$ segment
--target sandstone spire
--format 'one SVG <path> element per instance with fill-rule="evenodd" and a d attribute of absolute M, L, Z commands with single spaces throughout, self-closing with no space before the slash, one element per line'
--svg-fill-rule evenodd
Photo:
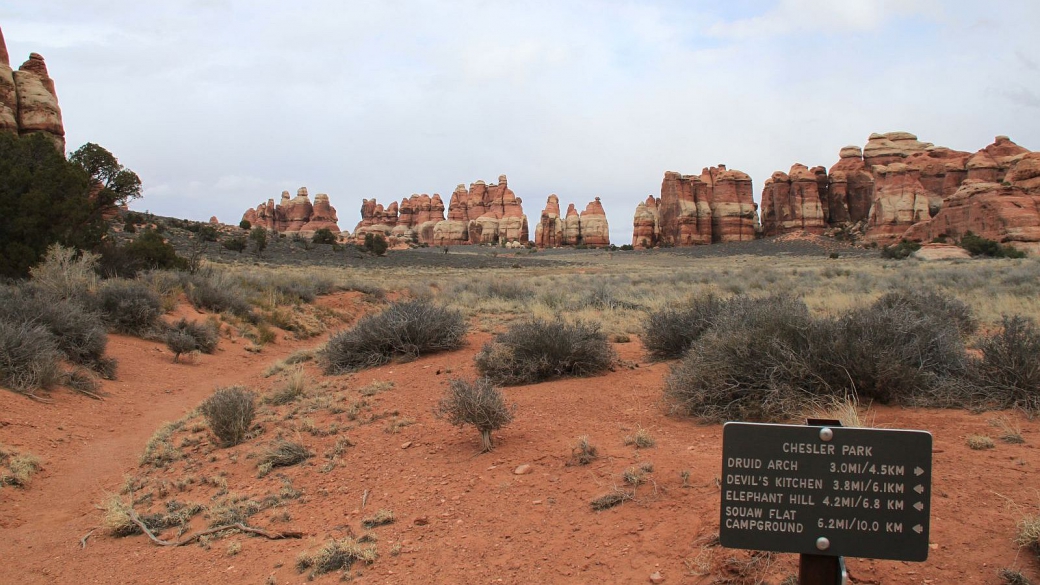
<path fill-rule="evenodd" d="M 1 28 L 0 31 L 0 66 L 5 66 L 10 67 L 10 62 L 9 55 L 4 38 L 3 33 Z"/>

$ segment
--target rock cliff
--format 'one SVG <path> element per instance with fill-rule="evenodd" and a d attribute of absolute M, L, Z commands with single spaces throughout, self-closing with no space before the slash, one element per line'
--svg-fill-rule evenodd
<path fill-rule="evenodd" d="M 700 175 L 685 175 L 670 171 L 666 172 L 662 183 L 660 199 L 651 197 L 637 206 L 633 224 L 633 246 L 645 248 L 657 246 L 684 246 L 722 242 L 753 240 L 759 230 L 757 208 L 753 199 L 751 178 L 743 172 L 727 169 L 723 164 L 717 167 L 705 168 Z"/>
<path fill-rule="evenodd" d="M 605 212 L 598 196 L 586 206 L 585 210 L 579 214 L 574 204 L 569 205 L 566 215 L 561 217 L 558 197 L 554 193 L 548 197 L 547 203 L 536 226 L 534 240 L 535 245 L 541 248 L 582 245 L 596 247 L 609 247 L 609 228 Z"/>
<path fill-rule="evenodd" d="M 508 186 L 507 177 L 501 174 L 498 183 L 488 184 L 481 180 L 472 183 L 468 190 L 464 184 L 457 185 L 446 208 L 439 194 L 432 196 L 415 194 L 398 204 L 394 201 L 385 209 L 373 199 L 363 201 L 361 211 L 362 220 L 355 229 L 354 238 L 361 243 L 367 233 L 381 233 L 392 245 L 413 243 L 439 246 L 473 244 L 524 244 L 529 239 L 527 218 L 522 209 L 522 202 Z"/>
<path fill-rule="evenodd" d="M 334 234 L 340 233 L 336 211 L 331 205 L 327 194 L 317 194 L 312 205 L 306 187 L 300 187 L 295 198 L 291 198 L 288 191 L 283 191 L 277 205 L 273 199 L 246 211 L 242 219 L 250 222 L 251 226 L 258 226 L 280 233 L 297 233 L 304 237 L 312 237 L 318 229 L 327 228 Z"/>
<path fill-rule="evenodd" d="M 65 134 L 53 80 L 49 76 L 43 57 L 36 53 L 31 53 L 28 60 L 16 71 L 12 70 L 9 56 L 3 36 L 0 29 L 0 131 L 15 133 L 23 135 L 39 132 L 49 137 L 58 149 L 65 153 Z"/>

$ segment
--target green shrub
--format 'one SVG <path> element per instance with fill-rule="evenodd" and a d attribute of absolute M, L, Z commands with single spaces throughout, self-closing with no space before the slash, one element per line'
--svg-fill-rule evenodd
<path fill-rule="evenodd" d="M 239 225 L 240 229 L 247 230 L 247 231 L 251 229 L 252 225 L 248 220 L 244 219 L 240 221 Z"/>
<path fill-rule="evenodd" d="M 982 339 L 977 345 L 982 355 L 973 365 L 973 376 L 977 385 L 982 389 L 984 397 L 993 405 L 999 408 L 1020 408 L 1033 415 L 1040 412 L 1040 330 L 1032 319 L 1020 316 L 1005 316 L 999 331 Z"/>
<path fill-rule="evenodd" d="M 316 244 L 335 244 L 337 241 L 337 236 L 331 232 L 330 228 L 321 228 L 316 230 L 312 238 L 312 242 Z"/>
<path fill-rule="evenodd" d="M 156 230 L 146 229 L 139 234 L 134 240 L 125 246 L 125 253 L 130 261 L 141 268 L 138 270 L 149 269 L 185 269 L 188 261 L 177 255 L 175 250 Z"/>
<path fill-rule="evenodd" d="M 380 256 L 384 255 L 388 247 L 388 244 L 385 238 L 382 234 L 378 234 L 366 233 L 362 250 L 370 252 L 376 256 Z"/>
<path fill-rule="evenodd" d="M 231 251 L 234 251 L 240 253 L 246 249 L 247 245 L 247 241 L 245 237 L 239 236 L 235 236 L 225 239 L 222 243 L 223 247 Z"/>
<path fill-rule="evenodd" d="M 121 280 L 107 280 L 99 287 L 97 295 L 97 307 L 103 320 L 116 332 L 138 336 L 144 336 L 155 331 L 158 327 L 163 313 L 162 300 L 159 295 L 142 282 Z"/>
<path fill-rule="evenodd" d="M 16 323 L 0 320 L 0 384 L 17 392 L 30 394 L 37 389 L 46 389 L 51 387 L 62 379 L 62 371 L 60 361 L 62 356 L 55 343 L 52 335 L 42 326 L 27 322 Z"/>
<path fill-rule="evenodd" d="M 256 408 L 256 398 L 254 393 L 240 386 L 234 386 L 225 388 L 220 388 L 209 398 L 201 404 L 200 409 L 211 430 L 225 448 L 242 443 L 252 424 Z"/>
<path fill-rule="evenodd" d="M 533 383 L 557 377 L 585 377 L 604 371 L 612 365 L 615 355 L 606 336 L 600 329 L 600 324 L 581 321 L 571 324 L 559 318 L 553 320 L 531 319 L 514 324 L 504 333 L 485 345 L 475 358 L 478 371 L 495 383 L 509 385 Z"/>
<path fill-rule="evenodd" d="M 261 257 L 268 244 L 268 234 L 266 229 L 262 227 L 253 227 L 249 233 L 249 239 L 252 244 L 254 253 L 258 258 Z"/>
<path fill-rule="evenodd" d="M 661 360 L 681 357 L 692 344 L 715 325 L 715 321 L 726 306 L 726 302 L 711 293 L 689 301 L 685 306 L 664 309 L 649 313 L 643 324 L 642 340 L 652 358 Z"/>
<path fill-rule="evenodd" d="M 1024 258 L 1026 254 L 1010 245 L 1002 245 L 997 242 L 977 235 L 970 231 L 965 233 L 958 245 L 969 252 L 973 256 L 984 256 L 998 258 Z"/>
<path fill-rule="evenodd" d="M 394 357 L 405 357 L 414 358 L 424 354 L 456 349 L 462 345 L 468 326 L 460 312 L 435 305 L 428 299 L 392 303 L 383 312 L 361 318 L 353 328 L 333 335 L 320 353 L 326 374 L 336 374 L 354 371 L 387 363 Z"/>
<path fill-rule="evenodd" d="M 444 397 L 440 400 L 435 411 L 437 417 L 446 420 L 451 424 L 460 427 L 467 425 L 473 425 L 481 434 L 481 452 L 490 452 L 493 448 L 491 432 L 499 429 L 512 422 L 515 406 L 508 406 L 500 390 L 496 389 L 487 378 L 480 378 L 472 383 L 462 379 L 452 379 Z"/>
<path fill-rule="evenodd" d="M 881 253 L 882 258 L 891 259 L 905 259 L 922 247 L 920 243 L 903 240 L 898 244 L 893 246 L 886 245 L 882 248 Z"/>

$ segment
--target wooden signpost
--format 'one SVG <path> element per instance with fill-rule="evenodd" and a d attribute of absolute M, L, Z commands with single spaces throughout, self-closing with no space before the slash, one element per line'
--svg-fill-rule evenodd
<path fill-rule="evenodd" d="M 812 421 L 807 426 L 728 422 L 723 429 L 723 474 L 721 488 L 720 542 L 725 547 L 803 554 L 799 579 L 802 585 L 839 584 L 843 556 L 912 561 L 927 560 L 930 509 L 932 437 L 925 431 L 852 428 Z"/>

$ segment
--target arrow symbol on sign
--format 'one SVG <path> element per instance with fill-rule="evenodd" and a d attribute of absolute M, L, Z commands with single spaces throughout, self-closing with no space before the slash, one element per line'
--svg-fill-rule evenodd
<path fill-rule="evenodd" d="M 919 467 L 915 467 L 914 472 L 915 476 L 919 476 L 923 475 L 925 471 L 921 468 Z"/>
<path fill-rule="evenodd" d="M 924 507 L 923 503 L 919 502 L 916 502 L 913 507 L 918 511 L 923 511 Z"/>
<path fill-rule="evenodd" d="M 919 484 L 912 489 L 919 494 L 923 494 L 924 490 L 923 486 Z"/>
<path fill-rule="evenodd" d="M 923 531 L 923 527 L 919 524 L 914 526 L 913 525 L 913 529 L 916 533 L 921 534 Z"/>

